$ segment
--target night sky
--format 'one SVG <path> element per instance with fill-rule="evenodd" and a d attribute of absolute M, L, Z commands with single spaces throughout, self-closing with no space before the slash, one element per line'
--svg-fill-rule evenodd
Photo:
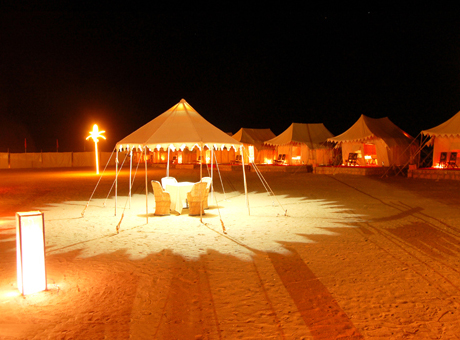
<path fill-rule="evenodd" d="M 94 144 L 84 141 L 95 122 L 106 131 L 107 140 L 99 143 L 101 149 L 110 151 L 119 140 L 165 111 L 184 98 L 206 119 L 224 131 L 234 133 L 242 127 L 255 128 L 270 128 L 276 135 L 282 132 L 292 123 L 323 123 L 335 136 L 345 131 L 363 114 L 375 118 L 386 117 L 415 137 L 422 130 L 436 126 L 460 111 L 460 21 L 457 13 L 426 13 L 412 14 L 368 12 L 319 12 L 262 14 L 246 14 L 178 12 L 167 14 L 114 11 L 109 12 L 61 11 L 24 11 L 2 10 L 0 17 L 0 151 L 23 152 L 26 137 L 28 151 L 56 151 L 56 138 L 59 142 L 59 151 L 93 151 Z"/>

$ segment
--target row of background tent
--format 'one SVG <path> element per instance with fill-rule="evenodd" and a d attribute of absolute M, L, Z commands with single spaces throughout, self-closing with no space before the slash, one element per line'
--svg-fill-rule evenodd
<path fill-rule="evenodd" d="M 305 164 L 318 165 L 334 165 L 347 164 L 348 154 L 353 153 L 358 154 L 357 165 L 373 165 L 400 166 L 414 161 L 418 147 L 413 138 L 398 127 L 387 118 L 375 119 L 362 115 L 355 124 L 342 134 L 336 137 L 321 123 L 313 124 L 293 123 L 280 135 L 276 136 L 268 129 L 240 129 L 233 137 L 244 144 L 250 151 L 252 146 L 255 150 L 254 161 L 258 163 L 268 163 L 279 158 L 279 155 L 285 155 L 284 164 L 291 165 Z M 245 156 L 245 164 L 249 161 L 250 154 Z M 340 148 L 342 152 L 337 152 Z"/>
<path fill-rule="evenodd" d="M 298 164 L 331 165 L 347 164 L 349 154 L 358 154 L 357 165 L 404 166 L 410 164 L 417 164 L 420 160 L 420 148 L 426 146 L 433 147 L 431 164 L 435 167 L 441 167 L 440 161 L 441 153 L 460 153 L 460 111 L 450 119 L 436 127 L 421 131 L 421 136 L 426 139 L 420 143 L 393 123 L 387 117 L 376 119 L 362 115 L 350 128 L 340 135 L 334 137 L 323 124 L 312 124 L 292 123 L 290 127 L 278 136 L 274 135 L 270 129 L 250 129 L 242 128 L 233 137 L 250 148 L 252 144 L 257 151 L 254 159 L 256 163 L 265 163 L 271 159 L 276 160 L 279 154 L 286 154 L 286 164 L 293 165 Z M 275 147 L 273 154 L 269 154 L 271 145 Z M 340 147 L 341 152 L 333 152 Z M 250 159 L 246 156 L 245 163 Z"/>
<path fill-rule="evenodd" d="M 242 128 L 234 135 L 230 137 L 208 122 L 183 99 L 178 104 L 132 133 L 117 143 L 117 149 L 147 147 L 153 152 L 154 162 L 164 162 L 167 155 L 169 159 L 176 158 L 187 163 L 196 161 L 198 157 L 205 157 L 202 162 L 209 163 L 210 154 L 209 149 L 210 145 L 214 146 L 217 163 L 227 163 L 239 160 L 247 164 L 251 162 L 262 164 L 276 163 L 282 156 L 283 164 L 288 165 L 310 164 L 315 165 L 335 165 L 346 164 L 350 154 L 357 154 L 356 165 L 403 166 L 410 164 L 418 164 L 420 152 L 419 142 L 397 126 L 386 117 L 376 119 L 362 115 L 350 128 L 336 137 L 321 123 L 313 124 L 293 123 L 283 132 L 276 137 L 270 129 L 254 129 Z M 438 164 L 440 152 L 460 150 L 460 112 L 446 122 L 429 130 L 420 133 L 428 137 L 430 145 L 434 146 L 433 165 Z M 241 154 L 239 145 L 244 145 L 245 152 Z M 200 150 L 207 149 L 206 153 L 198 152 L 196 145 Z M 427 144 L 422 141 L 422 146 Z"/>

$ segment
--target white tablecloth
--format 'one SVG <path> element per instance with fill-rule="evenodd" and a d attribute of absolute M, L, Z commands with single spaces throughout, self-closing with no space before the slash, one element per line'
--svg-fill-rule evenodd
<path fill-rule="evenodd" d="M 171 202 L 171 210 L 181 213 L 184 206 L 185 206 L 187 197 L 187 193 L 191 191 L 192 188 L 195 183 L 191 182 L 180 182 L 176 183 L 170 183 L 166 184 L 165 190 L 170 194 Z"/>

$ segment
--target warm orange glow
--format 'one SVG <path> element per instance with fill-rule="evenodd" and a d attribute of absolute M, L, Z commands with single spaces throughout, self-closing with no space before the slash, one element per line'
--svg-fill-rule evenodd
<path fill-rule="evenodd" d="M 264 161 L 265 164 L 272 164 L 273 163 L 273 159 L 269 159 L 265 158 Z"/>
<path fill-rule="evenodd" d="M 93 129 L 94 130 L 90 131 L 90 135 L 85 139 L 87 140 L 90 138 L 92 138 L 95 144 L 95 148 L 96 164 L 96 173 L 99 174 L 99 170 L 98 153 L 97 142 L 98 144 L 98 138 L 101 138 L 106 139 L 106 137 L 102 135 L 106 131 L 99 131 L 98 128 L 97 124 L 95 124 L 93 125 Z"/>
<path fill-rule="evenodd" d="M 161 157 L 161 161 L 165 161 L 165 157 L 163 154 Z"/>
<path fill-rule="evenodd" d="M 409 134 L 404 131 L 402 131 L 404 135 L 408 138 L 412 138 Z"/>
<path fill-rule="evenodd" d="M 248 149 L 249 155 L 249 162 L 252 163 L 254 162 L 255 156 L 254 146 L 253 145 L 249 145 Z"/>
<path fill-rule="evenodd" d="M 16 231 L 17 259 L 17 280 L 18 290 L 24 295 L 42 291 L 47 289 L 45 262 L 45 251 L 44 224 L 43 213 L 39 211 L 34 211 L 30 212 L 16 213 L 17 225 Z"/>
<path fill-rule="evenodd" d="M 292 157 L 293 160 L 299 160 L 302 158 L 299 156 L 295 156 L 297 157 Z"/>
<path fill-rule="evenodd" d="M 178 163 L 181 164 L 182 164 L 182 158 L 183 160 L 182 154 L 179 154 L 178 159 Z"/>

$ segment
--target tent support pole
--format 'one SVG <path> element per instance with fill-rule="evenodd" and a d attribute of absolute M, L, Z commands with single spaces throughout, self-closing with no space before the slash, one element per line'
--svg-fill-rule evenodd
<path fill-rule="evenodd" d="M 116 162 L 115 160 L 116 166 L 116 170 L 115 187 L 115 205 L 114 216 L 116 216 L 117 210 L 117 198 L 118 180 L 118 166 L 119 162 L 118 155 L 118 147 L 116 150 Z"/>
<path fill-rule="evenodd" d="M 202 172 L 203 156 L 203 149 L 204 147 L 202 143 L 201 142 L 200 153 L 200 183 L 202 179 Z"/>
<path fill-rule="evenodd" d="M 144 158 L 145 166 L 145 183 L 146 201 L 146 222 L 148 225 L 148 187 L 147 170 L 147 146 L 145 146 L 145 154 Z"/>
<path fill-rule="evenodd" d="M 170 146 L 168 146 L 168 150 L 167 161 L 167 170 L 166 177 L 169 177 L 169 171 L 170 155 Z"/>
<path fill-rule="evenodd" d="M 129 208 L 131 208 L 131 194 L 132 178 L 132 148 L 130 151 L 130 167 L 129 184 Z"/>
<path fill-rule="evenodd" d="M 212 146 L 211 151 L 211 183 L 213 182 L 213 166 L 214 150 L 214 146 Z M 211 185 L 211 202 L 213 202 L 213 186 Z"/>
<path fill-rule="evenodd" d="M 202 172 L 203 154 L 203 150 L 204 146 L 202 142 L 201 144 L 201 152 L 200 173 L 200 182 L 202 182 Z M 202 193 L 200 191 L 200 223 L 204 223 L 202 221 L 202 196 L 201 198 Z"/>
<path fill-rule="evenodd" d="M 244 183 L 245 195 L 245 199 L 248 210 L 248 215 L 250 215 L 250 210 L 248 197 L 247 190 L 247 184 L 245 170 L 244 158 L 243 151 L 243 146 L 241 146 L 240 149 L 240 153 L 242 157 L 241 156 L 242 164 L 243 175 Z"/>

